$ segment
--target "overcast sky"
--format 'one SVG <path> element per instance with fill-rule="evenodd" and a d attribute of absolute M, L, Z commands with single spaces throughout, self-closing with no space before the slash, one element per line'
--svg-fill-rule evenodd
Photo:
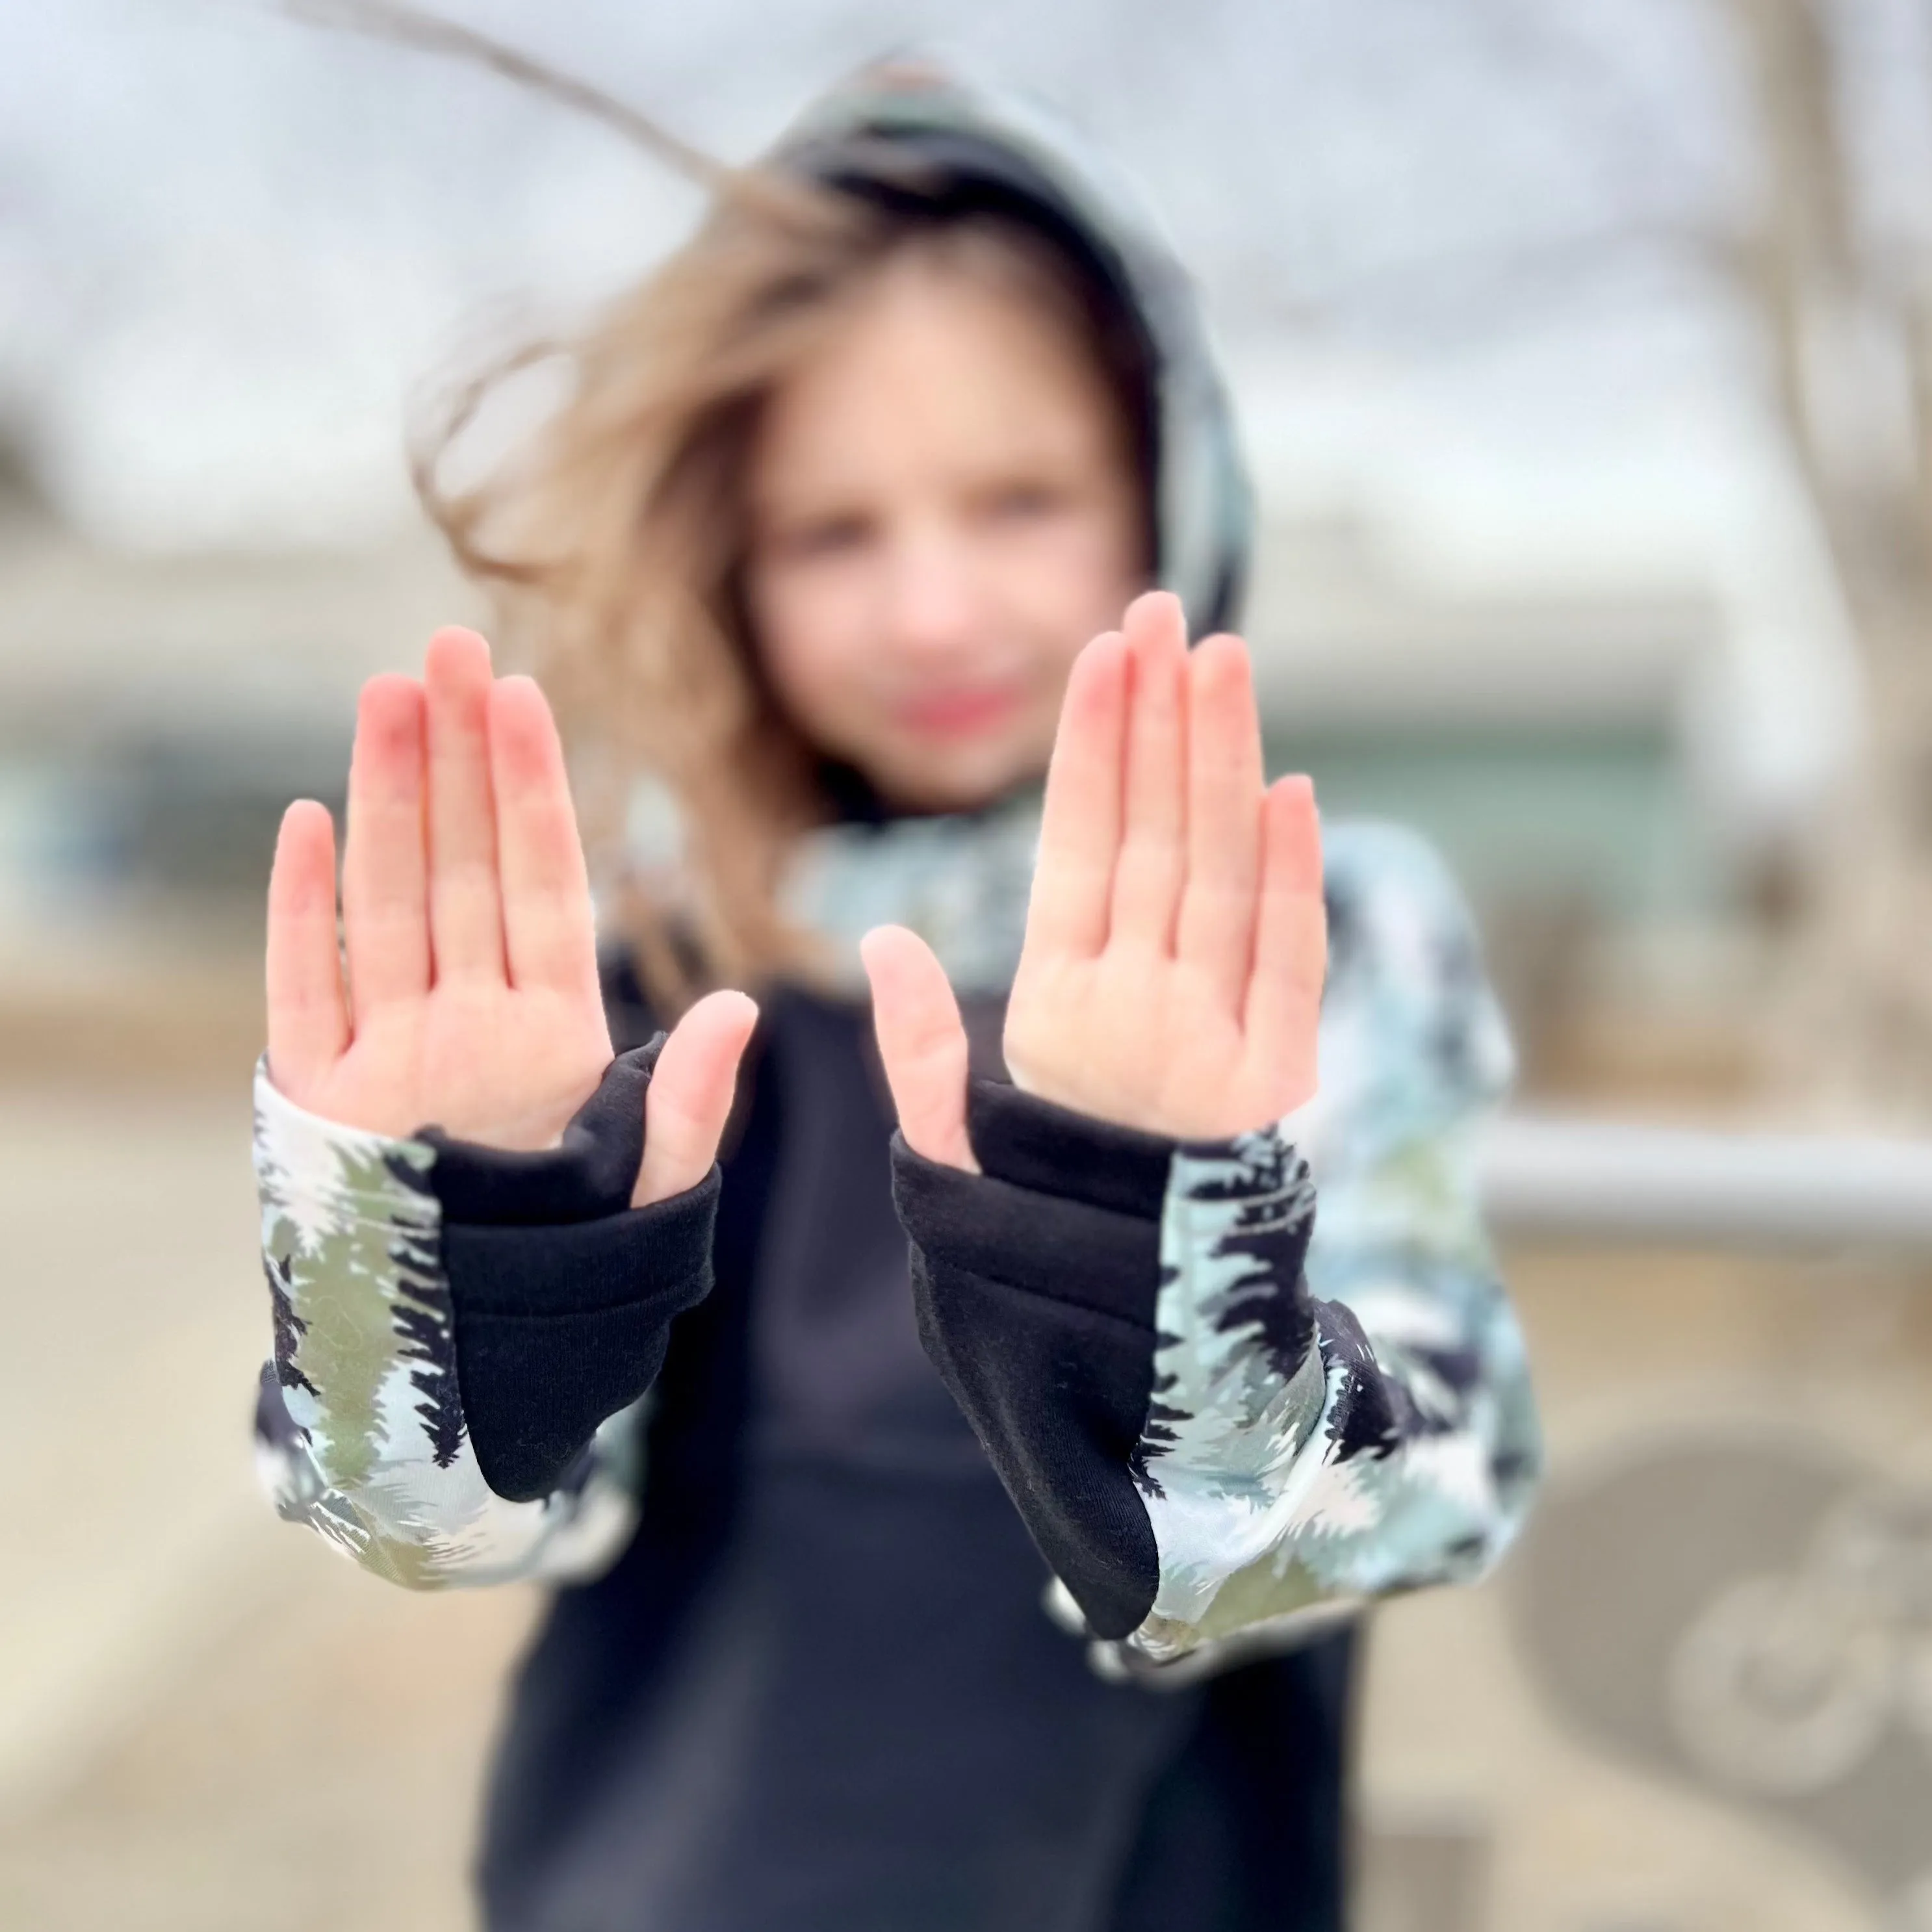
<path fill-rule="evenodd" d="M 1271 506 L 1365 512 L 1435 554 L 1435 567 L 1502 577 L 1696 581 L 1730 600 L 1767 720 L 1755 734 L 1774 790 L 1813 754 L 1832 677 L 1830 590 L 1761 400 L 1756 346 L 1673 237 L 1738 229 L 1754 209 L 1753 127 L 1721 0 L 706 0 L 703 7 L 614 0 L 446 0 L 444 10 L 586 74 L 725 158 L 752 155 L 818 90 L 861 61 L 907 45 L 937 46 L 1041 95 L 1126 165 L 1197 272 L 1241 376 L 1250 445 Z M 27 449 L 62 514 L 100 542 L 158 549 L 356 543 L 411 526 L 400 434 L 408 393 L 491 321 L 567 314 L 645 270 L 696 213 L 693 193 L 610 134 L 483 73 L 292 23 L 254 0 L 64 0 L 0 8 L 0 428 Z M 1875 243 L 1904 264 L 1932 233 L 1932 4 L 1927 0 L 1836 0 Z"/>
<path fill-rule="evenodd" d="M 1599 447 L 1600 484 L 1654 494 L 1631 439 L 1681 420 L 1686 446 L 1732 436 L 1755 373 L 1734 324 L 1660 236 L 1736 226 L 1752 208 L 1750 124 L 1718 0 L 710 0 L 701 8 L 612 0 L 445 0 L 445 9 L 587 74 L 726 157 L 753 154 L 816 89 L 893 46 L 937 44 L 1041 94 L 1126 164 L 1203 280 L 1216 324 L 1251 379 L 1262 468 L 1290 482 L 1491 441 L 1504 469 Z M 68 0 L 0 8 L 0 421 L 28 446 L 62 512 L 104 540 L 159 548 L 350 540 L 381 533 L 410 514 L 398 452 L 405 397 L 493 317 L 566 312 L 638 274 L 693 217 L 694 195 L 616 138 L 484 73 L 291 23 L 253 0 Z M 1924 110 L 1926 0 L 1843 0 L 1882 221 L 1910 226 L 1932 170 Z M 1285 428 L 1310 388 L 1328 402 L 1299 438 Z"/>
<path fill-rule="evenodd" d="M 376 527 L 402 508 L 396 429 L 406 385 L 436 365 L 481 311 L 569 306 L 638 272 L 692 217 L 692 196 L 611 136 L 488 76 L 291 24 L 242 0 L 65 0 L 0 10 L 0 401 L 32 446 L 63 508 L 106 536 L 153 544 L 340 535 Z M 1620 308 L 1657 294 L 1655 263 L 1596 237 L 1726 218 L 1748 194 L 1730 102 L 1698 0 L 1212 0 L 1181 7 L 1158 0 L 712 0 L 702 9 L 566 1 L 448 8 L 593 76 L 724 155 L 753 153 L 812 93 L 859 61 L 898 45 L 939 44 L 1044 95 L 1126 162 L 1203 278 L 1223 332 L 1239 343 L 1289 343 L 1342 298 L 1349 327 L 1391 352 L 1480 356 L 1577 316 L 1581 296 Z M 1517 256 L 1562 263 L 1496 301 L 1491 265 Z"/>

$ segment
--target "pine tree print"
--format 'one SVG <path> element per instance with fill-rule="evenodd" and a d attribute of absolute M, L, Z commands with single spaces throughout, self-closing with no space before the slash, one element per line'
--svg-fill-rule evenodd
<path fill-rule="evenodd" d="M 454 1356 L 452 1300 L 432 1244 L 412 1232 L 391 1250 L 396 1270 L 395 1325 L 403 1359 L 412 1364 L 410 1381 L 424 1399 L 415 1406 L 430 1442 L 432 1460 L 439 1469 L 452 1467 L 461 1449 L 465 1426 Z"/>
<path fill-rule="evenodd" d="M 314 1397 L 318 1392 L 295 1359 L 308 1325 L 295 1310 L 290 1294 L 290 1262 L 286 1257 L 278 1261 L 265 1253 L 264 1267 L 272 1302 L 274 1365 L 277 1384 L 283 1389 L 298 1388 Z"/>
<path fill-rule="evenodd" d="M 333 1230 L 312 1252 L 298 1250 L 291 1255 L 290 1286 L 308 1325 L 301 1342 L 303 1365 L 326 1396 L 316 1434 L 332 1486 L 346 1489 L 369 1481 L 392 1443 L 382 1408 L 382 1386 L 398 1357 L 394 1250 L 402 1216 L 394 1176 L 379 1154 L 337 1150 L 338 1211 Z"/>

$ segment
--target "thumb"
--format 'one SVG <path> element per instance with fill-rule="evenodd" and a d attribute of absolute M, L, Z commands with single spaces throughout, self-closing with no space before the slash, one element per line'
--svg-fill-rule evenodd
<path fill-rule="evenodd" d="M 968 1045 L 954 995 L 943 968 L 926 944 L 904 927 L 884 926 L 867 933 L 860 947 L 873 994 L 874 1025 L 881 1057 L 905 1142 L 914 1151 L 931 1161 L 977 1172 L 965 1124 Z"/>
<path fill-rule="evenodd" d="M 644 1207 L 685 1191 L 702 1180 L 712 1164 L 731 1105 L 739 1063 L 758 1016 L 755 1002 L 740 991 L 720 991 L 709 994 L 688 1009 L 662 1048 L 646 1092 L 644 1151 L 632 1198 L 633 1207 Z"/>

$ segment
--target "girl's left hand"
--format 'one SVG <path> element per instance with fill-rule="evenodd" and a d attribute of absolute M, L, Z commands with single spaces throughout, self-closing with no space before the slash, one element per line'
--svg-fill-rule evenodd
<path fill-rule="evenodd" d="M 1214 636 L 1189 652 L 1178 600 L 1155 592 L 1130 607 L 1122 632 L 1103 634 L 1083 650 L 1070 674 L 1047 782 L 1040 848 L 1022 958 L 1007 1009 L 1004 1054 L 1014 1082 L 1040 1098 L 1111 1123 L 1178 1139 L 1221 1139 L 1272 1123 L 1312 1097 L 1316 1086 L 1316 1033 L 1327 956 L 1318 824 L 1310 782 L 1293 776 L 1266 786 L 1248 652 L 1238 638 Z M 906 928 L 886 926 L 862 943 L 882 1058 L 908 1144 L 926 1159 L 975 1168 L 966 1123 L 967 1040 L 949 982 L 930 949 Z"/>

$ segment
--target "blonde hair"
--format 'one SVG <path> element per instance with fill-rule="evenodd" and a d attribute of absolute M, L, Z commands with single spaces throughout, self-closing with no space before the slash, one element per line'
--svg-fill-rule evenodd
<path fill-rule="evenodd" d="M 1124 452 L 1143 482 L 1142 523 L 1150 572 L 1155 555 L 1150 374 L 1144 339 L 1093 272 L 1017 212 L 922 211 L 919 165 L 874 152 L 870 159 L 902 192 L 874 201 L 770 167 L 720 164 L 623 101 L 478 31 L 400 0 L 279 0 L 291 16 L 478 65 L 598 121 L 712 194 L 712 212 L 692 241 L 574 338 L 526 343 L 452 387 L 412 436 L 411 469 L 418 496 L 461 566 L 492 596 L 498 641 L 530 663 L 545 685 L 570 748 L 592 864 L 652 997 L 668 1018 L 707 982 L 743 983 L 814 966 L 813 942 L 785 920 L 778 900 L 788 848 L 826 808 L 820 758 L 778 709 L 762 677 L 740 596 L 747 513 L 742 477 L 764 401 L 838 324 L 887 262 L 913 254 L 1006 290 L 1052 320 L 1091 355 L 1119 406 Z M 546 362 L 568 374 L 568 399 L 472 484 L 454 484 L 465 434 L 507 384 Z M 670 791 L 682 825 L 683 863 L 648 876 L 630 862 L 626 821 L 638 779 L 649 773 Z"/>
<path fill-rule="evenodd" d="M 418 496 L 463 568 L 492 596 L 498 642 L 532 664 L 548 690 L 570 748 L 592 866 L 652 995 L 669 1017 L 709 980 L 743 983 L 814 966 L 812 941 L 787 922 L 778 903 L 785 854 L 798 835 L 826 812 L 820 760 L 770 697 L 744 616 L 740 579 L 746 538 L 744 473 L 764 401 L 841 322 L 887 262 L 911 255 L 1006 290 L 1048 317 L 1091 354 L 1120 407 L 1124 453 L 1144 482 L 1153 466 L 1145 352 L 1088 268 L 1016 212 L 922 209 L 918 165 L 871 155 L 899 191 L 874 201 L 774 168 L 719 164 L 627 104 L 482 33 L 400 0 L 280 0 L 292 16 L 478 64 L 599 121 L 711 194 L 712 210 L 692 239 L 574 338 L 526 343 L 451 387 L 412 436 L 411 467 Z M 567 374 L 567 399 L 472 482 L 459 484 L 465 436 L 507 385 L 545 362 Z M 682 863 L 648 876 L 630 862 L 626 820 L 639 778 L 649 773 L 670 792 L 682 824 Z M 1151 491 L 1143 491 L 1147 559 L 1154 557 Z"/>
<path fill-rule="evenodd" d="M 1010 290 L 1098 347 L 1092 295 L 1056 247 L 1010 217 L 972 213 L 937 223 L 895 216 L 850 196 L 781 179 L 770 193 L 724 196 L 692 239 L 575 340 L 521 348 L 457 389 L 416 442 L 412 461 L 419 495 L 464 568 L 492 592 L 501 641 L 530 662 L 555 705 L 578 773 L 592 859 L 653 996 L 674 1010 L 704 982 L 812 970 L 813 943 L 786 922 L 778 901 L 784 856 L 798 834 L 826 814 L 818 758 L 770 698 L 744 620 L 740 583 L 747 533 L 743 476 L 764 401 L 847 315 L 885 264 L 912 256 Z M 476 484 L 458 488 L 445 480 L 456 445 L 505 380 L 555 356 L 571 377 L 567 400 Z M 622 821 L 638 778 L 648 772 L 668 789 L 677 806 L 686 848 L 677 879 L 644 877 L 626 863 Z"/>

